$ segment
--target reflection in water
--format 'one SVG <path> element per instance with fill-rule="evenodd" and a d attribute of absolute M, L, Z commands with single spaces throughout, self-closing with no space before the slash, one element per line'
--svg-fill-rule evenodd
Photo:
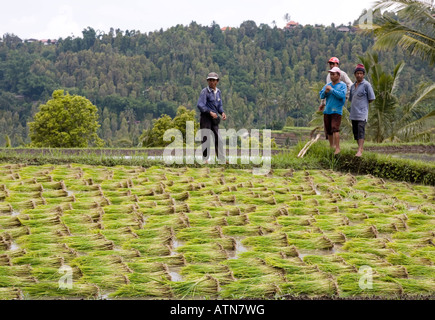
<path fill-rule="evenodd" d="M 238 259 L 238 255 L 241 253 L 246 252 L 249 250 L 244 246 L 243 246 L 242 242 L 243 238 L 238 238 L 234 240 L 236 241 L 236 243 L 235 250 L 229 252 L 229 259 Z"/>

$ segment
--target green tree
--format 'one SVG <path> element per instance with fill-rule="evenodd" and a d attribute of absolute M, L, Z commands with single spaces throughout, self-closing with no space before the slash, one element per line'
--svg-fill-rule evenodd
<path fill-rule="evenodd" d="M 10 148 L 12 147 L 11 142 L 9 135 L 5 135 L 5 148 Z"/>
<path fill-rule="evenodd" d="M 168 144 L 168 142 L 163 141 L 163 137 L 166 130 L 173 128 L 173 124 L 172 119 L 169 115 L 163 114 L 160 118 L 153 120 L 153 126 L 151 129 L 145 130 L 142 134 L 139 139 L 143 147 L 153 147 L 164 146 Z"/>
<path fill-rule="evenodd" d="M 165 146 L 170 143 L 163 140 L 163 137 L 166 130 L 174 128 L 180 130 L 183 136 L 184 142 L 186 138 L 186 121 L 194 121 L 194 135 L 199 128 L 199 123 L 195 119 L 196 114 L 195 110 L 189 110 L 183 106 L 179 106 L 176 115 L 173 120 L 170 116 L 165 114 L 156 120 L 153 120 L 153 127 L 150 129 L 144 131 L 139 139 L 141 141 L 140 144 L 145 147 L 156 147 Z"/>
<path fill-rule="evenodd" d="M 35 147 L 52 147 L 56 148 L 87 147 L 93 144 L 98 146 L 102 146 L 103 142 L 97 135 L 97 130 L 99 126 L 98 121 L 97 107 L 92 104 L 89 100 L 82 96 L 66 93 L 62 90 L 55 90 L 52 95 L 52 99 L 48 100 L 46 104 L 39 107 L 39 112 L 35 114 L 34 121 L 29 123 L 31 141 L 31 145 Z"/>
<path fill-rule="evenodd" d="M 374 49 L 394 49 L 398 46 L 402 48 L 410 54 L 421 58 L 427 61 L 431 64 L 435 64 L 435 19 L 432 0 L 432 7 L 427 1 L 409 0 L 379 0 L 373 8 L 383 10 L 393 8 L 393 12 L 397 12 L 398 18 L 397 20 L 386 13 L 380 15 L 379 20 L 374 26 L 373 31 L 376 37 L 376 41 Z"/>

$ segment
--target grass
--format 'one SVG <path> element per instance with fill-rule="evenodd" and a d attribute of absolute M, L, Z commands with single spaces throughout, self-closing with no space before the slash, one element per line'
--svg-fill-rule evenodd
<path fill-rule="evenodd" d="M 197 168 L 131 165 L 49 164 L 37 166 L 0 164 L 0 186 L 0 299 L 31 298 L 99 299 L 106 294 L 111 298 L 191 299 L 204 298 L 238 299 L 324 297 L 369 297 L 433 296 L 435 255 L 434 244 L 435 207 L 431 200 L 435 191 L 432 186 L 399 182 L 367 175 L 356 175 L 306 166 L 301 171 L 283 166 L 293 161 L 282 158 L 282 168 L 277 167 L 267 176 L 253 176 L 251 169 L 208 167 Z M 357 272 L 363 265 L 373 268 L 375 282 L 372 290 L 361 289 L 358 284 L 361 275 Z M 61 266 L 71 266 L 74 290 L 58 290 Z M 313 146 L 313 152 L 325 152 L 318 146 Z M 179 273 L 182 278 L 175 281 L 174 272 Z"/>

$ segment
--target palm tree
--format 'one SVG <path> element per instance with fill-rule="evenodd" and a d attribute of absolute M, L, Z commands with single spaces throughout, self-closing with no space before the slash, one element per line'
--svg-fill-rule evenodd
<path fill-rule="evenodd" d="M 368 134 L 375 142 L 394 141 L 408 141 L 421 139 L 434 131 L 433 125 L 428 124 L 429 130 L 425 129 L 430 120 L 435 119 L 435 108 L 426 113 L 424 109 L 420 107 L 422 102 L 428 101 L 433 104 L 433 98 L 435 91 L 435 84 L 424 84 L 413 96 L 408 103 L 402 107 L 399 102 L 395 94 L 399 81 L 399 76 L 404 66 L 404 62 L 397 64 L 392 75 L 385 73 L 379 63 L 377 53 L 372 54 L 368 53 L 365 57 L 360 56 L 359 59 L 365 66 L 367 71 L 367 75 L 372 85 L 376 98 L 369 108 L 369 119 L 367 127 Z"/>
<path fill-rule="evenodd" d="M 417 56 L 424 60 L 428 61 L 431 65 L 435 64 L 435 21 L 433 1 L 430 5 L 428 1 L 408 0 L 380 0 L 375 3 L 373 9 L 377 11 L 391 9 L 398 14 L 398 21 L 384 13 L 378 17 L 379 21 L 373 25 L 373 31 L 377 39 L 375 44 L 374 49 L 393 49 L 399 46 L 413 56 Z"/>

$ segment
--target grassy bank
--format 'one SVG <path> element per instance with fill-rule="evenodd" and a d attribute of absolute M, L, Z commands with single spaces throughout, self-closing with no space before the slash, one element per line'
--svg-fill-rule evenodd
<path fill-rule="evenodd" d="M 298 158 L 297 155 L 306 142 L 301 142 L 290 150 L 275 149 L 272 156 L 271 165 L 272 169 L 291 168 L 295 170 L 314 169 L 329 169 L 356 174 L 370 174 L 377 177 L 402 181 L 420 183 L 430 185 L 435 185 L 435 163 L 404 159 L 397 159 L 385 154 L 370 152 L 365 152 L 362 158 L 354 157 L 356 147 L 351 143 L 343 143 L 341 155 L 335 156 L 325 141 L 319 141 L 311 147 L 304 158 Z M 119 165 L 148 167 L 156 165 L 167 166 L 163 161 L 149 158 L 149 154 L 155 155 L 158 149 L 132 149 L 121 151 L 114 149 L 60 149 L 28 150 L 0 149 L 0 162 L 21 163 L 31 165 L 58 164 L 76 163 L 90 165 L 113 166 Z M 237 164 L 223 165 L 227 168 L 250 169 L 260 166 L 252 163 L 245 164 L 239 159 Z M 187 165 L 191 167 L 203 167 L 198 162 Z M 173 164 L 172 167 L 185 167 L 185 164 Z"/>

